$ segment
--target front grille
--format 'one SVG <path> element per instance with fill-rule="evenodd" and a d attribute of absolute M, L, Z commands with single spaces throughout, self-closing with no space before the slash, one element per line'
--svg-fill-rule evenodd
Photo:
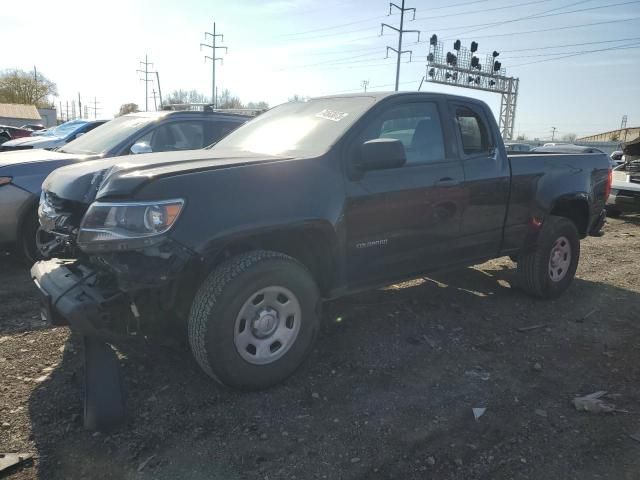
<path fill-rule="evenodd" d="M 45 231 L 66 235 L 75 235 L 86 210 L 86 205 L 64 199 L 51 192 L 43 191 L 41 198 L 39 210 L 39 215 L 40 223 Z"/>

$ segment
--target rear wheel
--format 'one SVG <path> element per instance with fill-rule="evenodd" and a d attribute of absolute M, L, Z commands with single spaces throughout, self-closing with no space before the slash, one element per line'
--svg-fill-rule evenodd
<path fill-rule="evenodd" d="M 307 356 L 314 342 L 319 326 L 319 319 L 316 311 L 319 300 L 319 291 L 309 271 L 294 259 L 281 253 L 257 250 L 234 257 L 218 267 L 205 281 L 197 293 L 192 306 L 188 324 L 189 342 L 195 358 L 204 371 L 219 382 L 232 387 L 251 390 L 265 388 L 281 382 L 295 371 Z"/>
<path fill-rule="evenodd" d="M 579 260 L 580 250 L 580 243 L 578 231 L 574 223 L 564 217 L 550 216 L 545 222 L 539 235 L 538 244 L 534 250 L 519 255 L 517 268 L 521 285 L 526 292 L 541 298 L 555 298 L 561 295 L 570 285 L 575 275 Z"/>

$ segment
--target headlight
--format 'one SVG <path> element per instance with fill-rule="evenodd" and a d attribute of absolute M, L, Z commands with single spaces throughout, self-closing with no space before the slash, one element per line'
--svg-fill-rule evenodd
<path fill-rule="evenodd" d="M 140 248 L 156 243 L 158 236 L 168 231 L 176 221 L 181 212 L 184 205 L 184 200 L 180 199 L 152 202 L 118 203 L 109 203 L 95 202 L 91 204 L 81 223 L 77 242 L 81 248 L 96 246 L 104 242 L 104 249 L 109 248 L 109 244 L 119 243 L 117 249 Z"/>

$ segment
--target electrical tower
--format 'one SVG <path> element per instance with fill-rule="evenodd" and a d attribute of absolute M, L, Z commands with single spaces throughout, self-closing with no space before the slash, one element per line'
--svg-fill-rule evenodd
<path fill-rule="evenodd" d="M 399 28 L 394 27 L 385 23 L 381 23 L 381 32 L 380 36 L 382 36 L 384 31 L 384 27 L 390 28 L 398 33 L 398 45 L 397 49 L 389 46 L 386 47 L 386 58 L 390 58 L 388 56 L 389 50 L 394 51 L 397 56 L 395 87 L 395 91 L 398 91 L 399 83 L 400 69 L 401 57 L 403 53 L 409 53 L 411 62 L 412 54 L 412 50 L 402 50 L 403 33 L 417 33 L 418 38 L 417 41 L 420 41 L 420 30 L 404 30 L 404 15 L 406 11 L 413 11 L 413 16 L 412 20 L 415 20 L 416 8 L 405 8 L 405 0 L 402 0 L 400 7 L 394 3 L 389 3 L 389 15 L 391 15 L 393 7 L 394 7 L 400 11 L 400 24 Z"/>
<path fill-rule="evenodd" d="M 148 111 L 148 83 L 153 81 L 148 79 L 149 73 L 149 66 L 154 64 L 152 62 L 148 62 L 148 57 L 145 53 L 145 62 L 140 61 L 139 63 L 144 66 L 144 70 L 138 69 L 135 71 L 139 73 L 144 73 L 145 78 L 140 80 L 145 82 L 145 111 Z"/>
<path fill-rule="evenodd" d="M 502 68 L 502 63 L 496 59 L 500 54 L 496 51 L 487 55 L 483 66 L 479 57 L 475 55 L 478 49 L 478 43 L 474 41 L 471 42 L 470 50 L 462 46 L 460 40 L 456 40 L 453 45 L 454 54 L 450 51 L 444 54 L 444 47 L 435 34 L 430 37 L 429 52 L 427 58 L 427 75 L 422 79 L 430 82 L 497 93 L 501 93 L 501 100 L 499 126 L 503 139 L 508 140 L 513 139 L 519 82 L 518 78 L 506 76 L 506 70 Z"/>
<path fill-rule="evenodd" d="M 205 42 L 207 38 L 207 35 L 211 37 L 212 41 L 211 45 L 204 43 L 199 44 L 201 50 L 203 46 L 211 49 L 212 53 L 212 57 L 205 55 L 205 64 L 207 59 L 211 60 L 212 66 L 212 104 L 215 109 L 217 105 L 216 90 L 215 81 L 216 61 L 219 60 L 223 63 L 223 59 L 220 57 L 216 57 L 216 49 L 225 49 L 225 55 L 229 49 L 225 46 L 220 46 L 216 45 L 217 37 L 220 37 L 221 41 L 224 41 L 224 35 L 216 33 L 216 24 L 217 23 L 213 22 L 213 32 L 205 32 Z"/>
<path fill-rule="evenodd" d="M 622 118 L 620 128 L 620 134 L 622 134 L 623 129 L 624 131 L 624 139 L 622 140 L 623 144 L 627 139 L 627 134 L 628 132 L 627 127 L 628 117 L 625 113 Z"/>
<path fill-rule="evenodd" d="M 362 86 L 365 93 L 367 92 L 367 89 L 369 84 L 369 80 L 364 80 L 361 82 L 361 86 Z"/>

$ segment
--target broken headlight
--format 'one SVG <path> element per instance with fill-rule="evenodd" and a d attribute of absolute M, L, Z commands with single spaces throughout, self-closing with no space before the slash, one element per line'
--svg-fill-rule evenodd
<path fill-rule="evenodd" d="M 152 202 L 111 203 L 95 202 L 91 204 L 81 223 L 77 243 L 85 250 L 97 248 L 107 250 L 116 249 L 143 248 L 157 242 L 157 237 L 169 230 L 176 221 L 180 214 L 184 205 L 184 200 L 180 199 Z"/>

